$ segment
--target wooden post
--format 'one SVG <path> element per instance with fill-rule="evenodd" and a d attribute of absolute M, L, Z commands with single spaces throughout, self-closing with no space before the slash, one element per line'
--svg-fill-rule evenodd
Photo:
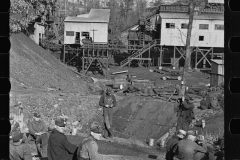
<path fill-rule="evenodd" d="M 148 61 L 148 67 L 150 67 L 150 61 Z M 149 57 L 147 58 L 150 58 L 150 47 L 149 50 Z"/>
<path fill-rule="evenodd" d="M 212 46 L 211 58 L 212 60 L 214 57 L 213 52 L 213 48 Z"/>
<path fill-rule="evenodd" d="M 176 52 L 175 47 L 174 45 L 174 50 L 173 63 L 173 67 L 175 67 L 175 62 Z"/>
<path fill-rule="evenodd" d="M 196 48 L 195 53 L 195 69 L 197 69 L 197 57 L 198 53 Z"/>
<path fill-rule="evenodd" d="M 109 76 L 109 69 L 108 71 L 109 65 L 109 54 L 107 49 L 107 66 L 106 71 L 107 69 L 106 74 L 106 78 L 110 77 Z"/>
<path fill-rule="evenodd" d="M 85 68 L 84 70 L 85 65 L 84 62 L 85 64 L 84 57 L 85 59 L 84 54 L 84 48 L 83 50 L 82 63 L 82 69 L 84 76 L 85 74 Z"/>
<path fill-rule="evenodd" d="M 160 46 L 160 61 L 159 66 L 163 65 L 162 64 L 162 46 Z"/>
<path fill-rule="evenodd" d="M 65 45 L 63 45 L 63 63 L 65 63 Z"/>

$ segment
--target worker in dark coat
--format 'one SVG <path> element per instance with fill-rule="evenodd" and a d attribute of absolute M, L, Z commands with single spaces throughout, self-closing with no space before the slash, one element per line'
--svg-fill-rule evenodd
<path fill-rule="evenodd" d="M 12 134 L 12 141 L 10 141 L 9 150 L 10 156 L 10 160 L 32 160 L 32 156 L 31 154 L 30 147 L 27 145 L 29 144 L 23 143 L 23 136 L 24 134 L 19 131 L 17 131 Z"/>
<path fill-rule="evenodd" d="M 74 153 L 76 156 L 76 152 L 78 147 L 70 143 L 67 139 L 66 135 L 64 135 L 64 131 L 66 124 L 63 118 L 59 118 L 55 120 L 55 129 L 53 129 L 51 134 L 50 134 L 48 142 L 48 146 L 47 150 L 48 160 L 70 160 L 74 159 Z"/>
<path fill-rule="evenodd" d="M 178 153 L 177 157 L 181 160 L 195 160 L 196 157 L 193 156 L 197 153 L 195 152 L 201 152 L 206 154 L 207 153 L 207 149 L 206 146 L 201 146 L 199 145 L 195 142 L 197 138 L 196 135 L 196 133 L 192 131 L 188 131 L 187 136 L 187 138 L 180 141 L 179 140 L 178 147 Z"/>
<path fill-rule="evenodd" d="M 112 89 L 109 87 L 107 87 L 105 92 L 104 92 L 100 98 L 99 105 L 103 107 L 103 111 L 104 121 L 105 127 L 108 132 L 108 136 L 111 137 L 113 136 L 112 125 L 113 113 L 113 109 L 116 105 L 116 99 L 114 95 L 112 93 Z"/>
<path fill-rule="evenodd" d="M 96 137 L 96 133 L 97 135 L 101 135 L 101 128 L 98 124 L 93 122 L 90 128 L 90 131 L 88 137 L 84 138 L 82 142 L 79 146 L 78 149 L 77 154 L 78 160 L 102 160 L 102 157 L 99 155 L 98 150 L 98 145 L 96 140 L 98 140 L 98 137 Z"/>
<path fill-rule="evenodd" d="M 180 131 L 171 138 L 167 141 L 166 146 L 166 157 L 165 155 L 166 160 L 173 160 L 175 155 L 177 155 L 177 145 L 180 140 L 184 139 L 187 133 L 187 132 L 183 130 L 178 130 Z"/>
<path fill-rule="evenodd" d="M 45 123 L 41 120 L 41 118 L 40 114 L 36 113 L 34 113 L 32 121 L 29 121 L 28 125 L 29 131 L 28 142 L 32 140 L 34 140 L 35 143 L 38 151 L 41 155 L 43 158 L 47 157 L 47 145 L 49 134 L 47 131 L 47 127 Z"/>
<path fill-rule="evenodd" d="M 191 97 L 187 96 L 183 96 L 180 100 L 177 112 L 178 119 L 177 123 L 177 127 L 176 130 L 180 130 L 181 129 L 187 131 L 189 130 L 189 127 L 191 123 L 194 118 L 194 112 L 193 114 L 194 105 L 193 105 Z"/>

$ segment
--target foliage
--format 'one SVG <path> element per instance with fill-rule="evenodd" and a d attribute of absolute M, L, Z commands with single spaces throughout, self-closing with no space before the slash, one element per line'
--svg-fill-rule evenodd
<path fill-rule="evenodd" d="M 46 18 L 46 17 L 52 10 L 52 8 L 55 4 L 55 0 L 11 0 L 10 13 L 10 33 L 15 33 L 25 31 L 27 28 L 29 23 L 39 17 L 41 18 L 41 23 L 45 24 Z"/>

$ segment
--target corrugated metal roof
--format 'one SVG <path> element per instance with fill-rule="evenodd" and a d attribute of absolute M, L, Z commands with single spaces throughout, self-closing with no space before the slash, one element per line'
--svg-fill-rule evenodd
<path fill-rule="evenodd" d="M 88 17 L 85 16 L 87 15 L 85 15 L 81 17 L 66 17 L 64 21 L 67 22 L 104 22 L 108 23 L 109 22 L 110 14 L 110 9 L 91 9 L 91 10 Z"/>
<path fill-rule="evenodd" d="M 160 13 L 160 17 L 163 19 L 187 19 L 189 18 L 189 14 L 185 13 Z M 194 15 L 194 19 L 210 20 L 224 20 L 224 15 L 220 14 L 200 14 L 198 15 Z"/>
<path fill-rule="evenodd" d="M 210 60 L 216 63 L 221 65 L 224 64 L 224 60 L 216 59 L 212 59 Z"/>

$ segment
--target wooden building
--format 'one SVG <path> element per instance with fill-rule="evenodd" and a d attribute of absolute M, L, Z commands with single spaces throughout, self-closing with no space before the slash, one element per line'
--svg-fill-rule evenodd
<path fill-rule="evenodd" d="M 110 15 L 110 9 L 91 9 L 90 13 L 88 14 L 79 15 L 74 17 L 66 17 L 64 21 L 64 44 L 82 44 L 82 40 L 86 38 L 91 39 L 94 44 L 107 44 L 108 42 L 108 26 Z"/>
<path fill-rule="evenodd" d="M 194 16 L 192 32 L 191 41 L 190 45 L 193 47 L 224 47 L 224 16 L 220 14 L 200 14 Z M 187 30 L 189 18 L 189 14 L 185 13 L 160 13 L 160 17 L 159 20 L 161 24 L 161 41 L 160 45 L 173 46 L 185 46 L 186 40 Z"/>
<path fill-rule="evenodd" d="M 38 22 L 35 22 L 34 25 L 34 32 L 28 36 L 33 40 L 33 41 L 39 45 L 41 40 L 44 38 L 45 30 L 45 28 L 43 24 Z"/>
<path fill-rule="evenodd" d="M 211 70 L 210 85 L 213 86 L 218 86 L 222 84 L 223 82 L 224 84 L 224 60 L 214 59 L 211 60 L 212 65 L 211 66 Z"/>

